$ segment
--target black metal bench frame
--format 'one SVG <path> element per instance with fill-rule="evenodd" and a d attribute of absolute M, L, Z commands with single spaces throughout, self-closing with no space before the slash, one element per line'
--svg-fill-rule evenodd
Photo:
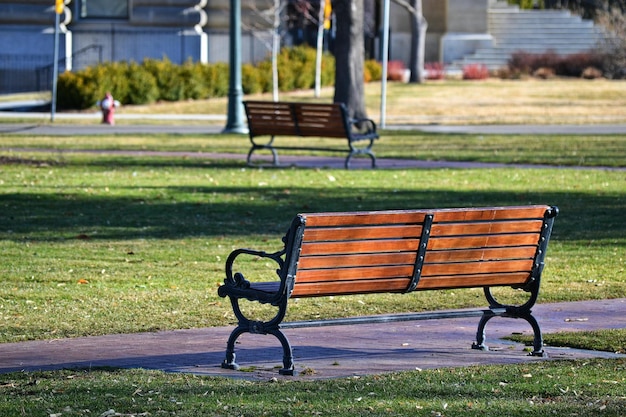
<path fill-rule="evenodd" d="M 238 325 L 232 332 L 227 343 L 226 354 L 222 367 L 235 370 L 240 368 L 235 361 L 235 342 L 244 333 L 274 335 L 281 343 L 283 350 L 283 368 L 278 372 L 283 375 L 294 375 L 293 357 L 291 344 L 281 329 L 363 323 L 373 323 L 443 318 L 480 317 L 473 349 L 489 350 L 485 343 L 485 326 L 494 317 L 521 318 L 530 324 L 534 335 L 532 356 L 544 356 L 543 339 L 539 325 L 531 310 L 537 300 L 547 247 L 558 208 L 547 206 L 521 206 L 492 208 L 338 213 L 317 213 L 316 216 L 344 215 L 345 219 L 382 215 L 381 219 L 399 218 L 400 230 L 405 216 L 419 214 L 425 215 L 419 225 L 421 235 L 413 239 L 419 243 L 415 248 L 415 266 L 402 288 L 377 288 L 368 292 L 395 292 L 408 293 L 421 290 L 483 287 L 489 308 L 410 313 L 283 323 L 290 298 L 302 296 L 313 297 L 340 294 L 359 294 L 364 292 L 314 290 L 303 295 L 293 291 L 299 286 L 307 285 L 298 281 L 298 265 L 307 228 L 307 220 L 311 215 L 301 214 L 295 217 L 283 240 L 284 246 L 282 250 L 271 253 L 243 248 L 235 250 L 228 256 L 225 267 L 226 279 L 218 289 L 219 297 L 229 297 Z M 439 284 L 436 276 L 422 277 L 423 268 L 430 268 L 424 263 L 435 244 L 437 227 L 456 226 L 442 221 L 438 224 L 437 217 L 465 215 L 478 218 L 465 231 L 459 230 L 462 239 L 473 239 L 474 230 L 484 224 L 492 227 L 488 220 L 482 220 L 478 217 L 495 214 L 508 222 L 509 214 L 529 209 L 544 215 L 531 220 L 541 225 L 529 237 L 536 243 L 520 243 L 526 252 L 535 252 L 522 262 L 533 262 L 525 281 L 503 278 L 498 275 L 481 274 L 472 284 L 454 281 Z M 249 255 L 273 260 L 278 266 L 277 272 L 279 280 L 267 282 L 248 282 L 240 272 L 233 273 L 234 262 L 241 255 Z M 277 307 L 277 314 L 269 321 L 255 321 L 246 317 L 239 305 L 241 298 Z M 519 305 L 501 304 L 492 293 L 491 286 L 508 286 L 529 292 L 527 301 Z M 477 245 L 471 252 L 483 250 L 483 256 L 488 257 L 489 251 L 509 250 L 516 247 L 500 249 L 498 245 L 516 245 L 509 243 L 494 243 L 494 248 Z M 520 230 L 515 233 L 499 234 L 504 240 L 527 239 L 528 232 Z M 439 280 L 445 281 L 463 278 L 465 273 L 469 275 L 473 271 L 459 272 L 457 276 L 450 272 Z M 398 226 L 386 224 L 390 220 L 385 220 L 377 230 Z M 482 263 L 480 259 L 469 264 L 479 270 Z M 486 242 L 495 235 L 484 233 L 480 238 Z M 522 223 L 531 222 L 530 219 L 516 219 Z M 457 263 L 453 262 L 445 267 L 455 267 Z M 332 278 L 324 282 L 334 285 Z M 453 248 L 451 253 L 463 252 Z M 339 274 L 336 283 L 341 284 Z M 494 258 L 490 262 L 500 262 Z M 512 263 L 519 262 L 513 258 Z M 377 255 L 370 253 L 368 257 Z"/>
<path fill-rule="evenodd" d="M 278 149 L 291 150 L 303 150 L 339 152 L 348 152 L 344 165 L 349 170 L 352 158 L 357 155 L 368 155 L 371 160 L 372 168 L 376 168 L 376 158 L 372 150 L 374 143 L 379 137 L 376 128 L 376 123 L 370 119 L 353 119 L 349 117 L 348 108 L 342 103 L 334 103 L 330 104 L 285 102 L 251 101 L 243 102 L 246 111 L 251 147 L 248 153 L 247 160 L 248 165 L 252 165 L 252 157 L 255 152 L 261 150 L 269 150 L 272 154 L 274 166 L 279 166 Z M 347 140 L 348 150 L 330 148 L 306 146 L 279 146 L 274 143 L 277 136 L 339 138 Z M 268 142 L 260 143 L 255 139 L 260 136 L 271 136 Z M 365 142 L 366 146 L 356 146 L 356 142 Z"/>

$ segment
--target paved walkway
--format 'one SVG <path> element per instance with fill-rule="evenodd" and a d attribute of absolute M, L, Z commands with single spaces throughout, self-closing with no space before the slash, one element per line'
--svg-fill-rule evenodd
<path fill-rule="evenodd" d="M 116 134 L 215 134 L 223 131 L 223 126 L 209 125 L 119 125 L 111 126 L 98 124 L 72 125 L 59 123 L 53 124 L 25 123 L 0 123 L 0 133 L 31 135 L 58 136 Z M 587 126 L 573 125 L 527 125 L 513 126 L 509 125 L 455 126 L 413 125 L 394 125 L 387 128 L 402 130 L 411 129 L 416 131 L 485 134 L 622 134 L 626 135 L 626 125 L 591 125 Z M 504 167 L 515 168 L 549 168 L 626 171 L 626 167 L 561 167 L 523 164 L 441 161 L 431 161 L 407 159 L 378 158 L 378 169 L 404 169 L 408 168 L 425 169 L 445 168 L 458 169 L 500 168 Z M 245 154 L 232 154 L 205 152 L 116 151 L 56 150 L 42 150 L 40 152 L 69 153 L 94 152 L 123 155 L 176 156 L 188 158 L 215 159 L 245 159 Z M 343 168 L 345 156 L 298 156 L 280 155 L 281 166 L 295 166 L 305 168 Z M 371 169 L 370 158 L 353 158 L 351 165 L 352 169 Z M 265 159 L 269 165 L 272 159 L 268 156 L 255 155 L 256 162 Z M 11 151 L 22 151 L 18 148 L 1 148 L 0 140 L 0 149 Z M 170 117 L 185 121 L 176 115 Z M 36 150 L 30 148 L 24 151 L 32 152 Z M 161 117 L 168 118 L 167 114 Z"/>
<path fill-rule="evenodd" d="M 150 134 L 154 133 L 177 134 L 213 134 L 222 132 L 226 122 L 225 116 L 219 115 L 138 115 L 128 114 L 115 116 L 121 123 L 111 126 L 99 124 L 99 113 L 95 115 L 87 114 L 68 114 L 56 116 L 61 118 L 53 123 L 49 123 L 50 114 L 42 113 L 24 113 L 4 112 L 0 111 L 0 118 L 33 118 L 33 123 L 0 123 L 0 133 L 44 135 L 134 134 Z M 530 124 L 516 125 L 455 125 L 417 124 L 405 123 L 401 124 L 387 123 L 386 130 L 413 130 L 418 132 L 437 133 L 482 134 L 529 134 L 542 135 L 565 134 L 569 135 L 616 134 L 626 134 L 626 124 L 604 124 L 586 125 L 570 124 L 548 125 L 534 125 Z M 69 124 L 66 117 L 76 117 L 88 120 L 94 120 L 94 124 Z M 158 121 L 170 120 L 181 122 L 174 124 L 145 124 L 145 121 L 152 119 Z"/>
<path fill-rule="evenodd" d="M 562 359 L 575 359 L 601 357 L 613 358 L 626 356 L 602 352 L 550 347 L 546 347 L 547 357 L 530 357 L 522 345 L 500 339 L 513 333 L 533 333 L 526 321 L 500 318 L 490 321 L 486 330 L 489 352 L 472 350 L 478 318 L 469 318 L 442 319 L 408 322 L 292 329 L 284 330 L 294 348 L 296 379 L 320 379 L 420 369 L 488 364 L 510 364 Z M 272 336 L 243 335 L 237 347 L 237 361 L 248 372 L 224 370 L 219 366 L 224 358 L 225 344 L 232 327 L 219 327 L 134 334 L 0 344 L 0 373 L 71 368 L 85 368 L 101 366 L 125 368 L 140 368 L 258 380 L 266 380 L 278 376 L 277 367 L 281 367 L 282 353 L 279 341 Z M 533 311 L 545 334 L 563 331 L 579 331 L 612 328 L 626 328 L 626 299 L 607 300 L 535 305 Z"/>

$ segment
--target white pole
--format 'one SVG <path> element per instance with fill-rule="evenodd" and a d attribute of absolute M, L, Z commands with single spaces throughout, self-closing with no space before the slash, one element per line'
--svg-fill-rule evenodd
<path fill-rule="evenodd" d="M 381 92 L 380 121 L 380 128 L 386 128 L 386 97 L 387 83 L 388 61 L 389 39 L 389 14 L 390 0 L 384 0 L 383 11 L 383 22 L 382 45 L 382 69 Z"/>
<path fill-rule="evenodd" d="M 325 0 L 320 0 L 319 8 L 320 7 L 318 18 L 317 46 L 316 57 L 316 63 L 315 86 L 315 97 L 319 99 L 321 92 L 321 70 L 323 42 L 324 31 L 325 7 Z"/>
<path fill-rule="evenodd" d="M 279 32 L 280 26 L 280 19 L 281 9 L 280 0 L 274 0 L 274 18 L 272 34 L 272 85 L 273 101 L 278 103 L 279 99 L 279 94 L 278 61 L 278 55 L 280 48 L 280 36 Z"/>
<path fill-rule="evenodd" d="M 57 86 L 58 71 L 59 41 L 60 14 L 55 11 L 55 25 L 54 32 L 53 73 L 52 86 L 51 109 L 51 122 L 54 122 L 55 118 L 56 108 Z"/>

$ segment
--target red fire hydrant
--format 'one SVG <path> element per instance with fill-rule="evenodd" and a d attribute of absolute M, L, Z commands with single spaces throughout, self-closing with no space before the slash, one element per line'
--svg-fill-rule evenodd
<path fill-rule="evenodd" d="M 101 109 L 103 118 L 102 119 L 102 123 L 105 124 L 114 125 L 115 123 L 114 116 L 116 107 L 119 107 L 119 102 L 115 100 L 110 92 L 106 92 L 104 99 L 99 102 L 99 105 Z"/>

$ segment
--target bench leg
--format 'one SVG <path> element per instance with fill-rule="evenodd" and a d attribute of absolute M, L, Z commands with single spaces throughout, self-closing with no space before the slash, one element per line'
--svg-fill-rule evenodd
<path fill-rule="evenodd" d="M 225 369 L 238 370 L 240 369 L 239 365 L 235 362 L 236 358 L 235 349 L 235 343 L 239 336 L 247 331 L 246 329 L 240 327 L 236 327 L 231 334 L 227 343 L 226 357 L 221 366 Z"/>
<path fill-rule="evenodd" d="M 520 317 L 523 318 L 530 324 L 533 329 L 534 335 L 533 346 L 533 350 L 530 354 L 530 356 L 544 357 L 545 353 L 543 349 L 543 339 L 542 335 L 541 330 L 537 321 L 534 317 L 530 312 Z"/>
<path fill-rule="evenodd" d="M 531 313 L 530 311 L 524 312 L 516 312 L 508 311 L 502 314 L 498 314 L 490 310 L 486 310 L 483 314 L 479 323 L 476 335 L 476 340 L 472 345 L 472 349 L 487 351 L 489 349 L 485 342 L 485 328 L 489 320 L 497 316 L 515 318 L 521 318 L 527 321 L 532 327 L 534 336 L 533 343 L 533 351 L 528 355 L 533 356 L 542 357 L 546 355 L 543 349 L 543 340 L 541 330 L 537 321 Z"/>
<path fill-rule="evenodd" d="M 482 316 L 479 323 L 478 328 L 476 335 L 476 341 L 472 345 L 472 349 L 487 351 L 489 350 L 488 346 L 485 343 L 486 338 L 485 333 L 485 329 L 487 322 L 491 319 L 497 315 L 490 311 L 485 311 Z"/>
<path fill-rule="evenodd" d="M 347 157 L 344 164 L 346 170 L 350 168 L 350 163 L 353 156 L 359 154 L 365 154 L 369 156 L 371 160 L 372 164 L 372 168 L 376 168 L 377 167 L 376 158 L 374 154 L 368 150 L 353 149 Z"/>
<path fill-rule="evenodd" d="M 248 152 L 247 159 L 247 164 L 250 166 L 254 166 L 251 161 L 252 156 L 255 151 L 261 149 L 266 149 L 271 151 L 273 160 L 272 164 L 275 166 L 279 166 L 279 161 L 278 154 L 276 150 L 272 145 L 274 141 L 274 137 L 273 135 L 268 143 L 264 144 L 258 144 L 253 140 L 251 138 L 252 146 Z"/>
<path fill-rule="evenodd" d="M 286 309 L 286 299 L 281 305 L 277 306 L 279 310 L 276 315 L 272 320 L 266 322 L 249 320 L 244 315 L 239 306 L 239 299 L 231 297 L 231 302 L 234 313 L 238 320 L 238 326 L 232 331 L 227 343 L 225 358 L 221 365 L 223 369 L 239 370 L 240 366 L 236 362 L 235 346 L 238 338 L 245 333 L 264 335 L 270 334 L 276 337 L 281 343 L 283 350 L 283 368 L 278 372 L 282 375 L 294 375 L 294 369 L 292 348 L 290 342 L 280 329 L 279 326 L 285 315 Z"/>
<path fill-rule="evenodd" d="M 253 331 L 247 327 L 238 326 L 231 334 L 227 343 L 226 356 L 221 365 L 223 369 L 239 370 L 240 366 L 236 362 L 235 345 L 237 340 L 242 334 L 247 333 L 272 334 L 280 341 L 283 349 L 283 368 L 279 370 L 279 374 L 293 376 L 295 367 L 294 368 L 292 348 L 289 341 L 280 329 L 264 330 L 263 332 Z"/>
<path fill-rule="evenodd" d="M 286 375 L 293 376 L 295 367 L 294 368 L 292 348 L 289 341 L 285 335 L 279 330 L 281 329 L 277 329 L 270 332 L 272 334 L 280 341 L 283 349 L 283 368 L 279 370 L 279 375 Z"/>

